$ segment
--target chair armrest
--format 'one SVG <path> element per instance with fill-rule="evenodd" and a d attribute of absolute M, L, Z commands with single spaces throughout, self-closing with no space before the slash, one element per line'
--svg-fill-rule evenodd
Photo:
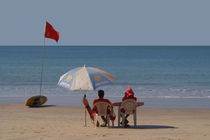
<path fill-rule="evenodd" d="M 137 102 L 137 106 L 143 106 L 144 104 L 144 102 Z"/>

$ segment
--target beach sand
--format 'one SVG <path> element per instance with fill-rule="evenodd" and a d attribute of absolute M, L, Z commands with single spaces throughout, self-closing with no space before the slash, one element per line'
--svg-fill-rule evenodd
<path fill-rule="evenodd" d="M 87 127 L 84 127 L 84 107 L 64 106 L 45 106 L 37 108 L 29 108 L 21 104 L 0 104 L 0 140 L 69 140 L 104 140 L 108 139 L 123 140 L 189 140 L 210 140 L 210 110 L 186 109 L 144 109 L 138 108 L 137 119 L 138 128 L 131 127 L 127 128 L 117 128 L 117 119 L 115 122 L 115 127 L 113 128 L 100 127 L 95 129 L 91 123 L 90 119 L 87 117 Z M 129 119 L 130 125 L 134 125 L 133 124 L 131 117 Z"/>

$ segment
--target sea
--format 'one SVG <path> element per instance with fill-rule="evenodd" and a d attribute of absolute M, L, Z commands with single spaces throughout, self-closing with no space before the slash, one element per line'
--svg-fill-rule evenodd
<path fill-rule="evenodd" d="M 94 91 L 87 91 L 87 97 L 91 103 L 94 98 L 97 98 L 97 90 L 102 89 L 105 91 L 105 97 L 110 99 L 113 103 L 121 100 L 127 87 L 131 87 L 139 101 L 145 102 L 144 108 L 177 108 L 210 109 L 210 46 L 96 46 L 88 46 L 4 46 L 0 46 L 0 104 L 17 103 L 24 103 L 26 99 L 31 96 L 40 94 L 40 85 L 42 62 L 42 56 L 44 56 L 43 78 L 42 95 L 47 96 L 48 100 L 47 104 L 60 105 L 82 105 L 81 100 L 84 94 L 84 91 L 71 91 L 57 85 L 59 79 L 63 74 L 72 69 L 78 67 L 86 66 L 95 67 L 114 75 L 117 78 L 113 84 L 98 88 Z"/>

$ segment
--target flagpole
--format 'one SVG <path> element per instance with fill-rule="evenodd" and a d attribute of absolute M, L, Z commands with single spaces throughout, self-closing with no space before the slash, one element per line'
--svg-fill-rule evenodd
<path fill-rule="evenodd" d="M 43 75 L 44 59 L 45 51 L 45 36 L 44 38 L 44 42 L 42 50 L 42 61 L 41 59 L 42 63 L 41 70 L 41 74 L 40 87 L 40 97 L 41 95 L 42 89 Z"/>

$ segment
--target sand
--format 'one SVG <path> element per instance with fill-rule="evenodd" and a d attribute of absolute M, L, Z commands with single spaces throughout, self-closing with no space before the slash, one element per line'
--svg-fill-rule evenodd
<path fill-rule="evenodd" d="M 144 109 L 138 108 L 137 118 L 138 120 L 137 122 L 138 126 L 137 128 L 132 128 L 133 122 L 130 116 L 129 120 L 131 127 L 127 128 L 121 128 L 117 127 L 117 119 L 115 122 L 115 127 L 113 128 L 102 127 L 95 129 L 91 123 L 90 119 L 87 117 L 87 127 L 84 127 L 84 110 L 82 107 L 64 106 L 46 106 L 38 108 L 29 108 L 21 104 L 0 104 L 0 140 L 84 140 L 104 140 L 108 139 L 123 140 L 189 140 L 210 140 L 210 110 L 188 109 Z"/>

